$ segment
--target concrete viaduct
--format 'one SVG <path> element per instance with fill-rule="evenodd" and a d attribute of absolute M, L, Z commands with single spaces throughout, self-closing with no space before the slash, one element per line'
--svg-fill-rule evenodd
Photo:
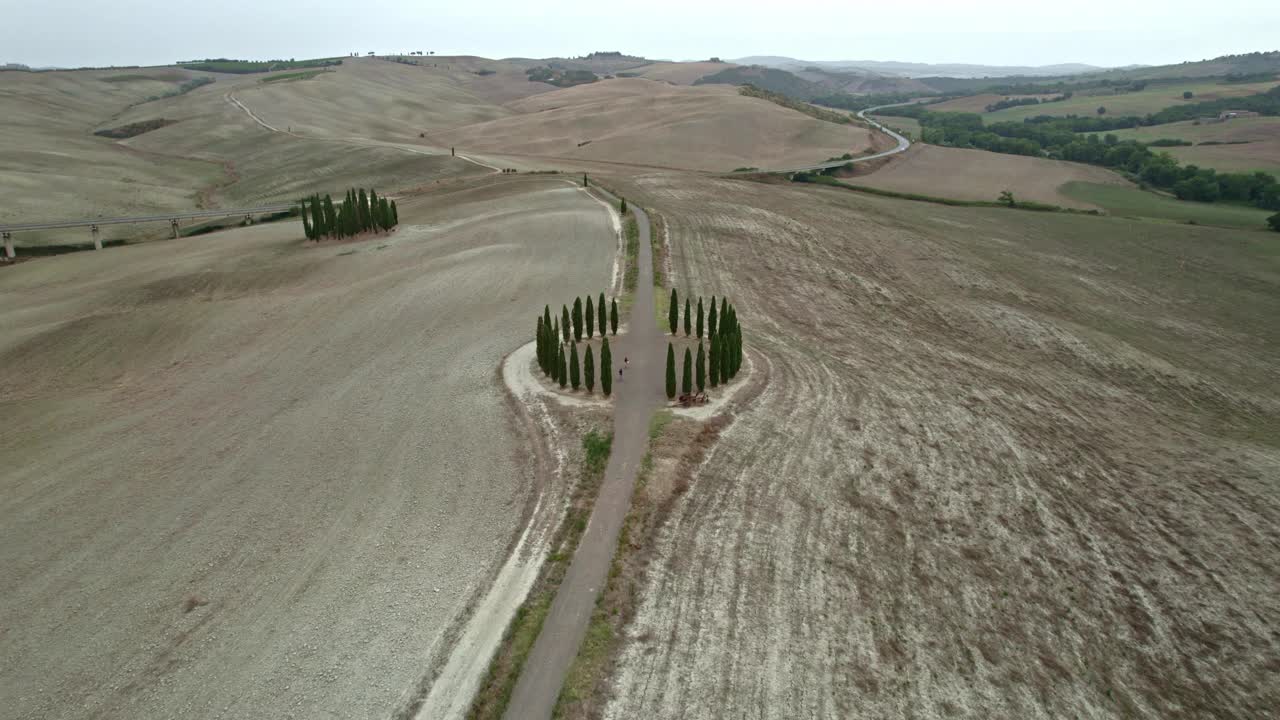
<path fill-rule="evenodd" d="M 13 234 L 20 231 L 25 231 L 85 227 L 89 228 L 95 249 L 99 250 L 103 248 L 99 233 L 100 225 L 133 224 L 157 222 L 169 222 L 173 238 L 177 238 L 180 220 L 242 216 L 251 223 L 254 216 L 288 211 L 296 207 L 296 203 L 289 203 L 248 208 L 196 211 L 147 216 L 123 217 L 4 225 L 0 225 L 0 237 L 3 241 L 5 260 L 12 260 L 15 256 Z"/>

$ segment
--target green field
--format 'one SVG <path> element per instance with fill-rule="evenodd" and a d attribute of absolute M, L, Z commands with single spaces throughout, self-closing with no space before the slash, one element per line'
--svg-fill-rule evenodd
<path fill-rule="evenodd" d="M 1135 188 L 1084 182 L 1068 182 L 1062 188 L 1062 192 L 1072 198 L 1097 205 L 1105 209 L 1109 214 L 1117 216 L 1154 218 L 1180 222 L 1193 222 L 1197 224 L 1254 229 L 1266 228 L 1266 220 L 1272 213 L 1262 209 L 1219 203 L 1200 203 L 1183 201 Z"/>
<path fill-rule="evenodd" d="M 1106 116 L 1117 117 L 1154 113 L 1168 107 L 1230 97 L 1238 97 L 1262 93 L 1278 85 L 1275 81 L 1257 83 L 1236 83 L 1194 82 L 1153 85 L 1142 91 L 1117 94 L 1104 93 L 1095 95 L 1079 93 L 1065 101 L 1009 108 L 983 115 L 987 122 L 1016 121 L 1041 115 L 1064 116 L 1069 115 L 1094 116 L 1099 107 L 1106 107 Z M 1192 91 L 1192 99 L 1182 99 L 1183 91 Z"/>
<path fill-rule="evenodd" d="M 919 121 L 913 118 L 887 116 L 889 117 L 884 117 L 872 115 L 871 117 L 882 124 L 888 127 L 908 136 L 911 140 L 916 141 L 921 138 L 921 127 Z"/>
<path fill-rule="evenodd" d="M 1164 138 L 1183 139 L 1194 143 L 1209 142 L 1225 142 L 1245 140 L 1253 141 L 1264 140 L 1280 140 L 1280 117 L 1245 117 L 1217 123 L 1207 123 L 1197 124 L 1194 120 L 1121 130 L 1116 130 L 1111 133 L 1123 140 L 1137 140 L 1143 142 L 1149 142 Z"/>
<path fill-rule="evenodd" d="M 342 58 L 320 58 L 300 61 L 292 60 L 249 61 L 244 60 L 218 59 L 184 62 L 178 64 L 179 67 L 190 70 L 199 70 L 209 72 L 236 74 L 248 74 L 292 69 L 324 67 L 342 64 Z"/>

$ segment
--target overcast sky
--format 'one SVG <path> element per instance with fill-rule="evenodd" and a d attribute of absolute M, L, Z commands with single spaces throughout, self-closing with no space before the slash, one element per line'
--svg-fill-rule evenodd
<path fill-rule="evenodd" d="M 1072 0 L 1047 6 L 1034 0 L 972 2 L 917 0 L 899 3 L 822 0 L 791 2 L 751 0 L 647 0 L 633 3 L 509 0 L 440 3 L 435 0 L 219 0 L 186 4 L 169 0 L 0 0 L 0 62 L 20 62 L 34 66 L 163 65 L 182 59 L 221 57 L 260 59 L 322 57 L 352 52 L 425 50 L 496 57 L 574 56 L 597 50 L 615 50 L 663 59 L 733 58 L 751 55 L 781 55 L 813 60 L 841 59 L 1027 65 L 1079 62 L 1099 65 L 1162 64 L 1234 53 L 1280 49 L 1280 0 Z"/>

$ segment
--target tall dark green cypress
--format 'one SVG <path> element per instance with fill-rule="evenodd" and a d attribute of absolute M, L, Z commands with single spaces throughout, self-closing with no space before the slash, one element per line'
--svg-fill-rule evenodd
<path fill-rule="evenodd" d="M 588 295 L 586 300 L 586 304 L 584 312 L 585 332 L 587 338 L 590 339 L 594 337 L 594 327 L 596 315 L 593 304 L 593 299 Z"/>
<path fill-rule="evenodd" d="M 331 235 L 335 233 L 337 228 L 337 213 L 330 195 L 326 194 L 324 202 L 324 235 Z"/>
<path fill-rule="evenodd" d="M 544 326 L 549 328 L 551 325 L 551 316 L 549 308 L 549 304 L 545 305 L 544 306 L 543 320 Z"/>
<path fill-rule="evenodd" d="M 562 305 L 561 329 L 565 343 L 569 342 L 570 338 L 571 329 L 569 312 L 567 306 Z"/>
<path fill-rule="evenodd" d="M 729 352 L 730 340 L 727 333 L 722 331 L 720 335 L 720 340 L 717 346 L 718 359 L 720 376 L 722 383 L 729 383 L 731 376 L 729 358 Z"/>
<path fill-rule="evenodd" d="M 620 201 L 620 214 L 626 215 L 628 209 L 626 200 L 623 197 Z"/>
<path fill-rule="evenodd" d="M 395 200 L 392 200 L 390 204 L 391 216 L 392 227 L 398 226 L 398 211 Z"/>
<path fill-rule="evenodd" d="M 692 393 L 692 385 L 693 363 L 691 350 L 687 347 L 683 360 L 682 383 L 682 391 L 685 395 Z"/>
<path fill-rule="evenodd" d="M 691 310 L 689 300 L 686 296 L 684 311 L 684 330 L 687 338 L 692 334 Z"/>
<path fill-rule="evenodd" d="M 717 331 L 717 309 L 714 297 L 712 295 L 708 315 L 708 336 L 713 339 L 715 338 Z"/>
<path fill-rule="evenodd" d="M 575 298 L 572 312 L 573 334 L 575 342 L 580 341 L 583 335 L 583 308 L 581 298 Z"/>
<path fill-rule="evenodd" d="M 619 319 L 616 298 L 611 298 L 610 321 L 611 330 L 613 335 L 617 335 Z"/>
<path fill-rule="evenodd" d="M 674 399 L 676 392 L 676 379 L 675 358 L 673 346 L 669 342 L 666 363 L 666 394 L 669 399 Z"/>
<path fill-rule="evenodd" d="M 725 323 L 727 318 L 727 298 L 722 296 L 721 300 L 720 313 L 720 319 L 722 327 Z"/>
<path fill-rule="evenodd" d="M 557 363 L 558 371 L 558 380 L 559 384 L 562 389 L 567 386 L 567 370 L 566 357 L 563 346 L 560 346 L 558 353 Z"/>
<path fill-rule="evenodd" d="M 704 347 L 700 340 L 697 350 L 695 369 L 695 383 L 698 391 L 702 393 L 705 389 L 706 379 L 706 368 Z"/>
<path fill-rule="evenodd" d="M 678 295 L 676 289 L 672 287 L 669 304 L 669 311 L 668 316 L 670 333 L 673 335 L 677 334 L 679 309 L 678 302 Z"/>
<path fill-rule="evenodd" d="M 307 199 L 303 198 L 300 202 L 300 214 L 301 214 L 304 226 L 304 235 L 309 240 L 314 240 L 316 237 L 312 224 L 308 217 Z"/>
<path fill-rule="evenodd" d="M 701 296 L 699 296 L 699 300 L 697 306 L 696 329 L 696 336 L 701 340 L 704 335 L 704 309 Z"/>
<path fill-rule="evenodd" d="M 369 206 L 368 198 L 363 188 L 359 188 L 357 214 L 359 231 L 363 232 L 370 229 Z"/>
<path fill-rule="evenodd" d="M 544 344 L 544 335 L 542 321 L 542 317 L 538 315 L 537 319 L 535 336 L 536 350 L 536 356 L 540 369 L 545 369 Z"/>
<path fill-rule="evenodd" d="M 612 379 L 611 354 L 608 337 L 605 337 L 602 342 L 600 376 L 602 392 L 606 397 L 610 396 L 612 387 Z"/>
<path fill-rule="evenodd" d="M 581 380 L 580 367 L 578 357 L 577 344 L 570 345 L 570 364 L 569 368 L 570 382 L 574 391 L 578 390 L 581 384 Z"/>
<path fill-rule="evenodd" d="M 589 343 L 586 348 L 584 363 L 584 384 L 589 394 L 594 392 L 595 380 L 595 374 L 593 350 Z"/>
<path fill-rule="evenodd" d="M 597 306 L 599 334 L 603 337 L 606 335 L 607 323 L 607 309 L 605 303 L 605 297 L 603 291 L 599 295 Z"/>
<path fill-rule="evenodd" d="M 712 335 L 709 340 L 708 365 L 709 384 L 713 388 L 719 384 L 720 380 L 720 374 L 717 341 L 716 337 Z"/>
<path fill-rule="evenodd" d="M 377 230 L 381 229 L 380 211 L 380 205 L 379 200 L 374 189 L 370 189 L 369 201 L 370 211 L 370 225 L 369 229 L 373 230 Z"/>

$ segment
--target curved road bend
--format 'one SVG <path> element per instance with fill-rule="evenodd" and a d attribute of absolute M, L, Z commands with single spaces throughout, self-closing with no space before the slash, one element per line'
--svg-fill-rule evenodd
<path fill-rule="evenodd" d="M 665 370 L 665 349 L 661 347 L 664 336 L 655 321 L 650 227 L 646 214 L 638 207 L 632 204 L 639 230 L 638 278 L 627 332 L 611 348 L 616 369 L 625 356 L 631 360 L 621 381 L 615 378 L 614 437 L 605 475 L 587 527 L 516 684 L 504 718 L 511 720 L 543 720 L 550 718 L 566 676 L 585 635 L 597 598 L 607 578 L 621 527 L 629 508 L 636 476 L 648 445 L 648 428 L 652 413 L 664 404 L 661 379 Z"/>
<path fill-rule="evenodd" d="M 911 146 L 911 142 L 905 137 L 890 129 L 873 119 L 866 117 L 866 113 L 889 107 L 914 104 L 914 100 L 909 102 L 888 104 L 865 109 L 858 112 L 857 117 L 869 123 L 877 129 L 893 137 L 897 142 L 896 147 L 887 151 L 848 160 L 831 161 L 802 167 L 770 171 L 786 173 L 812 171 L 840 167 L 848 163 L 861 163 L 890 156 L 904 152 Z"/>

